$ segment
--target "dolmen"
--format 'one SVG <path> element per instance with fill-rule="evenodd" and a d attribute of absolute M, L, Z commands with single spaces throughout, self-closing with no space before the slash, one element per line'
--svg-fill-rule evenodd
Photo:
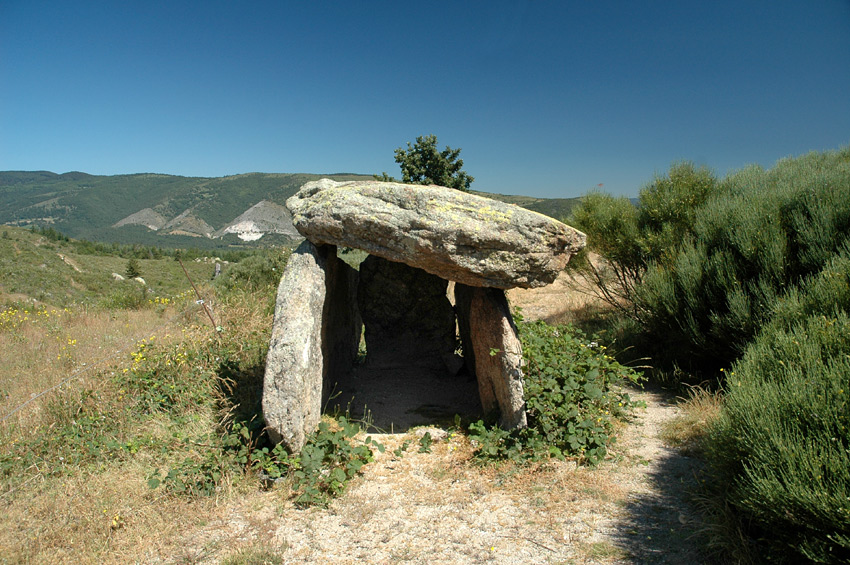
<path fill-rule="evenodd" d="M 464 366 L 476 377 L 483 413 L 495 415 L 504 429 L 526 426 L 522 373 L 522 349 L 504 291 L 513 287 L 534 288 L 550 284 L 585 243 L 585 234 L 547 216 L 512 205 L 446 187 L 371 181 L 338 182 L 323 179 L 306 184 L 286 202 L 297 231 L 307 239 L 291 255 L 279 286 L 263 390 L 263 412 L 271 439 L 297 453 L 320 422 L 322 408 L 334 384 L 354 367 L 363 328 L 367 347 L 366 366 L 376 368 L 423 368 L 455 374 Z M 337 256 L 337 248 L 357 248 L 370 254 L 357 271 Z M 446 294 L 450 281 L 454 282 L 454 305 Z M 458 332 L 464 358 L 455 354 Z"/>

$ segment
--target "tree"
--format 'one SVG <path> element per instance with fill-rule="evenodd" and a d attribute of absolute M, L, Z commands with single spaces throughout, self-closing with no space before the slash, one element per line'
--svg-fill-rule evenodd
<path fill-rule="evenodd" d="M 142 276 L 141 275 L 140 269 L 138 261 L 134 258 L 130 258 L 126 266 L 125 273 L 127 278 L 131 279 Z"/>
<path fill-rule="evenodd" d="M 642 310 L 635 292 L 642 284 L 648 268 L 653 264 L 670 266 L 682 245 L 694 235 L 696 219 L 707 200 L 722 189 L 718 180 L 709 169 L 686 162 L 672 164 L 668 174 L 659 176 L 641 189 L 637 208 L 627 197 L 618 197 L 598 192 L 592 192 L 584 196 L 580 205 L 574 209 L 569 223 L 588 234 L 587 249 L 601 256 L 603 260 L 595 263 L 581 256 L 574 266 L 591 280 L 603 300 L 640 322 L 651 313 Z"/>
<path fill-rule="evenodd" d="M 453 149 L 448 146 L 442 151 L 437 151 L 437 137 L 433 135 L 417 137 L 415 144 L 407 143 L 407 149 L 400 147 L 395 150 L 395 161 L 400 164 L 403 182 L 418 184 L 434 184 L 453 188 L 467 192 L 474 178 L 461 169 L 464 160 L 458 158 L 461 148 Z M 376 179 L 386 181 L 396 180 L 385 172 L 380 175 L 375 175 Z"/>

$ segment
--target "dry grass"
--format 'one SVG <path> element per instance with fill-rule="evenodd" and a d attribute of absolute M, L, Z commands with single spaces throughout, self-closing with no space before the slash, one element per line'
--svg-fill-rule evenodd
<path fill-rule="evenodd" d="M 536 289 L 527 289 L 515 288 L 506 292 L 512 308 L 520 308 L 523 316 L 527 320 L 543 320 L 550 324 L 571 324 L 591 334 L 604 328 L 606 319 L 615 313 L 614 308 L 599 297 L 582 277 L 563 271 L 553 283 L 545 287 Z"/>
<path fill-rule="evenodd" d="M 189 527 L 201 525 L 215 501 L 188 502 L 184 500 L 156 498 L 147 487 L 137 464 L 130 462 L 120 465 L 111 465 L 101 472 L 93 473 L 80 472 L 70 477 L 46 481 L 34 488 L 28 488 L 26 497 L 18 497 L 5 508 L 6 518 L 0 522 L 0 541 L 9 562 L 56 563 L 114 563 L 143 562 L 155 555 L 174 553 L 176 547 L 169 539 Z"/>
<path fill-rule="evenodd" d="M 32 402 L 10 416 L 6 416 L 31 398 L 70 378 L 75 381 L 74 385 L 88 384 L 118 369 L 129 357 L 129 353 L 137 341 L 154 335 L 161 340 L 172 341 L 180 332 L 180 325 L 170 320 L 182 310 L 174 307 L 139 310 L 90 310 L 82 307 L 59 309 L 39 304 L 26 307 L 8 306 L 0 312 L 0 365 L 3 369 L 0 381 L 0 416 L 5 418 L 0 425 L 0 433 L 8 433 L 12 430 L 22 433 L 38 425 L 45 401 Z"/>
<path fill-rule="evenodd" d="M 46 453 L 44 461 L 18 471 L 0 491 L 0 563 L 110 563 L 149 562 L 154 556 L 176 554 L 179 550 L 174 541 L 180 532 L 203 524 L 217 500 L 192 501 L 165 496 L 148 488 L 146 474 L 159 463 L 156 454 L 142 450 L 134 455 L 127 453 L 89 463 L 60 465 Z M 134 423 L 126 412 L 107 408 L 121 406 L 122 395 L 110 376 L 132 364 L 131 354 L 141 339 L 167 344 L 209 335 L 209 325 L 182 305 L 140 310 L 115 310 L 57 309 L 39 305 L 32 308 L 6 307 L 0 334 L 0 366 L 4 367 L 0 381 L 0 416 L 6 416 L 29 399 L 33 401 L 4 419 L 0 427 L 0 445 L 9 446 L 57 433 L 80 412 L 82 391 L 95 391 L 87 402 L 99 403 L 113 418 L 108 424 L 118 437 Z M 154 417 L 145 421 L 143 429 L 129 431 L 166 443 L 171 436 L 167 424 Z M 214 427 L 213 415 L 192 419 L 184 431 L 189 434 Z M 67 384 L 42 396 L 35 396 L 67 379 Z"/>
<path fill-rule="evenodd" d="M 685 452 L 698 452 L 710 424 L 720 416 L 724 399 L 719 392 L 712 392 L 700 387 L 691 387 L 688 392 L 688 397 L 682 400 L 679 405 L 679 411 L 676 417 L 665 424 L 661 431 L 661 438 L 668 445 L 679 449 Z"/>

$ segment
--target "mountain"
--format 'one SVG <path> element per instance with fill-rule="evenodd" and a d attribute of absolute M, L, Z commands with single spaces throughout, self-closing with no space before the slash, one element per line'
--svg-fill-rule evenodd
<path fill-rule="evenodd" d="M 224 177 L 186 177 L 151 173 L 107 176 L 101 176 L 78 172 L 58 174 L 47 171 L 0 171 L 0 223 L 19 226 L 49 226 L 73 238 L 122 243 L 135 243 L 165 247 L 226 248 L 286 243 L 299 239 L 284 204 L 304 183 L 321 178 L 331 178 L 335 180 L 371 180 L 372 176 L 344 173 L 327 175 L 305 174 L 250 173 Z M 579 199 L 548 199 L 476 192 L 481 195 L 516 204 L 560 219 L 566 216 Z"/>
<path fill-rule="evenodd" d="M 301 238 L 292 223 L 292 216 L 287 207 L 264 200 L 253 206 L 234 220 L 229 225 L 215 233 L 219 238 L 227 234 L 235 234 L 244 241 L 256 241 L 268 233 L 276 233 L 285 235 L 296 239 Z"/>

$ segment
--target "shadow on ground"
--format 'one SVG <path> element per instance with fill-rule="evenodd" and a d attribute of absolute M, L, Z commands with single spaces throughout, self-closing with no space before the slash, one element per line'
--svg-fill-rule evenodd
<path fill-rule="evenodd" d="M 347 377 L 336 384 L 325 412 L 343 414 L 350 413 L 351 417 L 368 423 L 370 430 L 389 433 L 404 432 L 413 427 L 423 425 L 433 425 L 443 427 L 453 425 L 457 414 L 465 421 L 479 418 L 482 413 L 476 379 L 464 371 L 455 376 L 439 374 L 426 370 L 406 367 L 397 369 L 371 369 L 358 365 Z"/>
<path fill-rule="evenodd" d="M 703 475 L 704 464 L 698 459 L 686 455 L 675 449 L 661 446 L 649 462 L 641 457 L 635 464 L 649 465 L 646 488 L 629 495 L 620 522 L 616 525 L 612 541 L 627 557 L 618 562 L 637 564 L 710 564 L 721 563 L 704 552 L 708 541 L 699 512 L 695 509 L 694 498 Z M 663 406 L 670 406 L 673 401 L 670 395 L 660 390 L 650 390 L 650 394 Z M 645 428 L 644 433 L 653 434 L 658 433 Z M 657 440 L 646 438 L 647 442 Z"/>

